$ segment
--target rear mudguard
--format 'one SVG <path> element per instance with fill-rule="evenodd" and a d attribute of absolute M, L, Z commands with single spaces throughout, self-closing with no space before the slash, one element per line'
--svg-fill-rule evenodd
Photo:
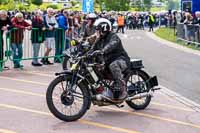
<path fill-rule="evenodd" d="M 146 83 L 145 81 L 148 90 L 149 90 L 155 87 L 156 86 L 158 86 L 158 83 L 157 76 L 152 76 L 154 77 L 149 76 L 149 74 L 147 74 L 144 70 L 140 69 L 132 69 L 131 71 L 135 73 L 139 72 L 140 73 L 145 76 L 148 80 L 146 80 Z"/>
<path fill-rule="evenodd" d="M 147 88 L 150 89 L 155 88 L 153 87 L 158 86 L 158 81 L 156 76 L 154 76 L 150 78 L 146 81 Z"/>
<path fill-rule="evenodd" d="M 86 80 L 83 76 L 79 75 L 77 75 L 78 77 L 78 84 L 83 84 L 84 85 L 86 90 L 89 95 L 88 97 L 90 101 L 91 101 L 91 91 L 90 92 L 89 86 Z M 68 70 L 66 70 L 64 71 L 59 73 L 55 73 L 56 76 L 65 76 L 69 75 L 72 76 L 73 75 L 72 71 Z M 88 106 L 88 108 L 89 110 L 91 106 L 91 102 L 90 103 Z"/>

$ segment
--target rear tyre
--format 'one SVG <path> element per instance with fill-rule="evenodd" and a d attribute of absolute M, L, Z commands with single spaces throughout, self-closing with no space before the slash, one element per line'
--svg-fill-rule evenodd
<path fill-rule="evenodd" d="M 150 78 L 148 74 L 141 70 L 137 71 L 131 73 L 127 82 L 127 86 L 132 85 L 137 83 L 139 87 L 140 84 L 141 88 L 139 88 L 144 90 L 142 91 L 148 91 L 145 82 L 146 81 Z M 145 97 L 140 99 L 128 101 L 125 102 L 128 104 L 129 108 L 130 107 L 136 110 L 142 110 L 144 109 L 150 104 L 151 100 L 151 96 L 149 95 Z"/>

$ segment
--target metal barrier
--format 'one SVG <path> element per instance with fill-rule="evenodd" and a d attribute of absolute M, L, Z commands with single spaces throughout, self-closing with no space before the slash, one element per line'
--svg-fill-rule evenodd
<path fill-rule="evenodd" d="M 184 24 L 180 23 L 181 24 L 178 24 L 176 28 L 177 28 L 177 40 L 180 40 L 195 44 L 197 48 L 199 45 L 200 47 L 200 26 L 198 25 L 186 24 L 188 25 Z"/>
<path fill-rule="evenodd" d="M 46 58 L 60 58 L 64 49 L 65 45 L 65 33 L 63 29 L 56 29 L 51 31 L 47 30 L 43 31 L 42 29 L 33 28 L 32 30 L 26 30 L 13 28 L 9 33 L 7 36 L 9 38 L 7 44 L 9 47 L 7 53 L 11 53 L 9 55 L 9 59 L 14 62 L 17 61 L 25 60 L 40 59 L 45 57 Z M 49 56 L 44 56 L 46 51 L 47 47 L 53 50 L 47 55 Z M 12 52 L 12 57 L 11 55 Z"/>

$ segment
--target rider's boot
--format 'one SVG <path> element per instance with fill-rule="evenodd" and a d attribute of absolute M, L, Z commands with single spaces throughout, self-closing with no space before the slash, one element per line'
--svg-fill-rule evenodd
<path fill-rule="evenodd" d="M 114 82 L 113 91 L 113 98 L 116 100 L 125 100 L 123 99 L 127 98 L 128 94 L 126 88 L 126 82 L 123 80 L 117 80 Z"/>

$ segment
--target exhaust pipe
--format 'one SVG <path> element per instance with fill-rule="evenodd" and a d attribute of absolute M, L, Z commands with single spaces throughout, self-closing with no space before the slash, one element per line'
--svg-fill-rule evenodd
<path fill-rule="evenodd" d="M 125 100 L 114 100 L 107 97 L 101 94 L 100 94 L 96 96 L 96 100 L 99 101 L 105 100 L 110 103 L 113 104 L 118 104 L 124 101 Z"/>
<path fill-rule="evenodd" d="M 129 97 L 125 100 L 129 101 L 139 99 L 144 98 L 148 96 L 153 96 L 153 92 L 151 91 L 147 93 L 144 93 L 138 94 L 132 97 Z"/>

